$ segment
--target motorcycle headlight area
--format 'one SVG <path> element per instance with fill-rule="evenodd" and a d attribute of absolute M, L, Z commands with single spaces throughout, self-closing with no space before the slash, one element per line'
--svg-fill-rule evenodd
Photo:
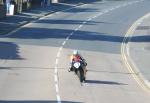
<path fill-rule="evenodd" d="M 76 62 L 76 64 L 75 62 L 73 66 L 76 68 L 79 68 L 81 64 L 79 62 Z"/>

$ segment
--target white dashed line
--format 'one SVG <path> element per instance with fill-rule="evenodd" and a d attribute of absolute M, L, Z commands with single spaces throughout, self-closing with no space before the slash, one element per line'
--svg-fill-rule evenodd
<path fill-rule="evenodd" d="M 78 31 L 80 29 L 76 28 L 75 31 Z M 72 34 L 73 36 L 74 31 Z"/>
<path fill-rule="evenodd" d="M 91 20 L 96 18 L 100 15 L 96 15 L 92 17 Z"/>
<path fill-rule="evenodd" d="M 92 19 L 93 18 L 89 18 L 88 21 L 91 21 Z"/>
<path fill-rule="evenodd" d="M 83 25 L 81 25 L 78 27 L 79 29 L 83 27 Z"/>
<path fill-rule="evenodd" d="M 65 41 L 62 43 L 63 47 L 66 43 L 66 41 Z"/>
<path fill-rule="evenodd" d="M 67 37 L 66 40 L 67 41 L 68 41 L 71 35 Z"/>

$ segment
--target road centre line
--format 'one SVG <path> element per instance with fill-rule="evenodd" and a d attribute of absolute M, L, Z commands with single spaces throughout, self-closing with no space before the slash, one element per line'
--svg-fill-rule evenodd
<path fill-rule="evenodd" d="M 63 47 L 66 43 L 66 40 L 62 43 Z"/>
<path fill-rule="evenodd" d="M 83 27 L 83 25 L 81 25 L 78 27 L 79 29 Z M 86 21 L 85 23 L 87 23 Z"/>
<path fill-rule="evenodd" d="M 89 18 L 88 21 L 91 21 L 92 19 L 93 18 Z"/>

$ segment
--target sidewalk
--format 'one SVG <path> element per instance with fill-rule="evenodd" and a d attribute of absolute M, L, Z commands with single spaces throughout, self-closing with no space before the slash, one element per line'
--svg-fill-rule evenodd
<path fill-rule="evenodd" d="M 45 7 L 33 8 L 30 10 L 25 11 L 20 14 L 19 14 L 12 16 L 7 16 L 5 19 L 1 20 L 0 21 L 0 35 L 4 35 L 19 27 L 28 23 L 34 20 L 38 19 L 42 17 L 50 14 L 55 12 L 64 10 L 77 6 L 85 4 L 92 3 L 98 1 L 104 1 L 102 0 L 69 0 L 67 1 L 62 3 L 54 4 L 49 5 L 51 6 Z"/>
<path fill-rule="evenodd" d="M 147 18 L 143 20 L 141 24 L 137 27 L 132 36 L 131 39 L 129 47 L 130 51 L 128 52 L 130 52 L 130 56 L 132 61 L 136 68 L 134 69 L 138 69 L 136 71 L 139 75 L 140 76 L 141 76 L 144 82 L 150 87 L 150 17 Z"/>
<path fill-rule="evenodd" d="M 71 0 L 66 3 L 51 4 L 50 6 L 46 7 L 33 8 L 30 10 L 25 11 L 20 14 L 15 15 L 11 16 L 8 16 L 4 19 L 0 20 L 0 35 L 4 35 L 19 27 L 28 23 L 34 20 L 38 19 L 42 17 L 50 14 L 55 12 L 64 10 L 77 6 L 77 5 L 81 5 L 85 3 L 86 2 L 82 3 L 80 2 L 83 0 L 78 0 L 74 2 L 74 0 Z M 92 0 L 88 0 L 90 1 L 92 2 Z M 94 2 L 95 0 L 93 1 Z"/>

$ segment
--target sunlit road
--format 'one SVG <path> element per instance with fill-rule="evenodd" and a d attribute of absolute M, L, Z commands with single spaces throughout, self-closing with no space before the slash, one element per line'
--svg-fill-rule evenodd
<path fill-rule="evenodd" d="M 10 35 L 0 38 L 0 46 L 2 49 L 0 56 L 0 103 L 70 103 L 150 103 L 150 95 L 147 91 L 143 90 L 133 78 L 127 69 L 121 58 L 121 44 L 127 31 L 136 20 L 150 11 L 150 0 L 109 0 L 107 1 L 100 1 L 74 8 L 66 11 L 62 11 L 48 16 L 37 21 L 24 26 L 22 29 Z M 77 77 L 74 73 L 67 71 L 69 66 L 69 57 L 74 49 L 80 50 L 80 52 L 87 61 L 88 65 L 87 81 L 82 87 Z"/>

